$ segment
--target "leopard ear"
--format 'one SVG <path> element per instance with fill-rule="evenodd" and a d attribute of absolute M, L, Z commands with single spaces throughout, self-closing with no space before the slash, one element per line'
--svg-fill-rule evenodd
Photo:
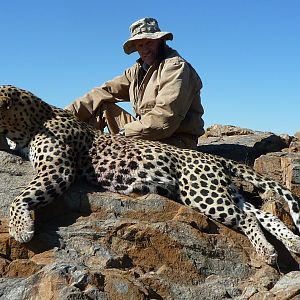
<path fill-rule="evenodd" d="M 12 99 L 10 97 L 6 96 L 0 96 L 0 109 L 3 110 L 9 110 L 11 108 L 12 104 Z"/>

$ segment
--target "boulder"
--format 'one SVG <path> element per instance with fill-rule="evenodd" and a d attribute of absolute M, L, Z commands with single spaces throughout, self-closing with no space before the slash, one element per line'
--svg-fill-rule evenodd
<path fill-rule="evenodd" d="M 241 299 L 263 299 L 263 297 L 283 297 L 285 292 L 291 298 L 299 293 L 297 287 L 299 276 L 299 256 L 290 254 L 279 242 L 267 235 L 279 253 L 278 266 L 270 266 L 259 260 L 253 247 L 244 235 L 206 217 L 190 208 L 163 197 L 152 194 L 141 196 L 133 195 L 127 196 L 102 191 L 98 188 L 85 182 L 76 182 L 65 195 L 49 205 L 35 212 L 36 233 L 32 241 L 26 244 L 20 244 L 8 235 L 8 213 L 10 203 L 35 175 L 30 163 L 15 155 L 0 151 L 0 284 L 0 299 L 42 299 L 103 299 L 107 300 L 122 299 L 224 299 L 228 298 Z M 243 160 L 251 152 L 258 156 L 257 148 L 262 147 L 260 151 L 266 153 L 270 150 L 268 142 L 264 142 L 263 133 L 258 134 L 245 130 L 243 135 L 237 136 L 236 128 L 229 128 L 236 139 L 248 137 L 248 152 L 236 153 L 238 160 Z M 275 178 L 290 178 L 293 183 L 299 173 L 294 167 L 294 174 L 281 175 L 282 167 L 275 172 L 275 168 L 286 154 L 292 162 L 294 153 L 285 152 L 282 156 L 274 152 L 275 162 L 266 164 L 262 168 L 273 170 Z M 285 140 L 280 147 L 289 148 L 289 143 Z M 268 208 L 273 202 L 267 199 L 264 205 Z M 234 149 L 242 144 L 231 143 Z M 249 149 L 256 146 L 256 151 Z M 292 282 L 291 287 L 286 283 Z"/>
<path fill-rule="evenodd" d="M 294 135 L 299 141 L 300 139 L 300 131 L 299 131 L 295 133 Z"/>
<path fill-rule="evenodd" d="M 289 152 L 273 152 L 275 153 L 270 153 L 261 156 L 255 160 L 254 167 L 256 171 L 277 181 L 289 188 L 292 192 L 296 196 L 300 197 L 300 152 L 293 153 Z"/>
<path fill-rule="evenodd" d="M 223 157 L 232 159 L 246 164 L 253 165 L 255 159 L 266 153 L 279 151 L 289 146 L 291 138 L 288 136 L 279 136 L 269 132 L 265 132 L 255 131 L 234 126 L 224 125 L 213 125 L 207 129 L 204 135 L 199 138 L 198 145 L 198 150 L 204 152 L 218 155 Z"/>

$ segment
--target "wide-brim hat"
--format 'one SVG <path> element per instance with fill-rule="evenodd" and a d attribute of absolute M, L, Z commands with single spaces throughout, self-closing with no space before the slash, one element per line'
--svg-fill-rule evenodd
<path fill-rule="evenodd" d="M 144 18 L 135 22 L 131 25 L 129 29 L 130 31 L 130 38 L 124 43 L 123 47 L 124 51 L 126 54 L 130 54 L 136 51 L 134 41 L 142 39 L 157 39 L 172 40 L 174 35 L 170 32 L 162 32 L 159 27 L 158 24 L 157 20 L 153 18 Z"/>

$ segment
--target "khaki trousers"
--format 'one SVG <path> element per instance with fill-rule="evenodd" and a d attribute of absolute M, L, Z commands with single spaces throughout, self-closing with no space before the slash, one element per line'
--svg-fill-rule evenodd
<path fill-rule="evenodd" d="M 132 122 L 135 120 L 133 116 L 119 106 L 114 103 L 113 103 L 105 102 L 107 103 L 103 103 L 101 107 L 104 126 L 102 130 L 107 126 L 108 129 L 111 134 L 115 134 L 119 133 L 120 129 L 124 128 L 124 125 L 128 123 Z"/>
<path fill-rule="evenodd" d="M 111 134 L 119 134 L 120 129 L 124 128 L 124 125 L 131 122 L 135 120 L 133 116 L 116 104 L 111 102 L 105 102 L 101 100 L 96 109 L 92 110 L 91 105 L 85 103 L 80 101 L 79 99 L 74 102 L 65 108 L 65 109 L 69 110 L 80 119 L 84 121 L 90 125 L 94 128 L 103 132 L 106 127 Z"/>

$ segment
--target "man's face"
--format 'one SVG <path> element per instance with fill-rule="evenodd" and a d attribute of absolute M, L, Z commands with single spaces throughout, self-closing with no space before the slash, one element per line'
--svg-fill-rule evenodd
<path fill-rule="evenodd" d="M 159 48 L 161 43 L 161 39 L 140 39 L 142 40 L 138 40 L 134 41 L 135 45 L 135 47 L 144 63 L 148 65 L 152 65 L 157 57 L 158 55 Z"/>

